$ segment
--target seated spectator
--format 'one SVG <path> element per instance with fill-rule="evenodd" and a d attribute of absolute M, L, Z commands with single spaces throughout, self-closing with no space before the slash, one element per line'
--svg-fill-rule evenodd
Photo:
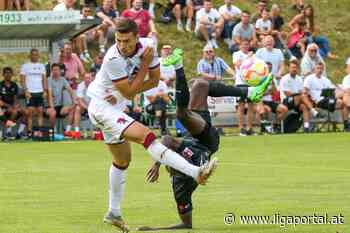
<path fill-rule="evenodd" d="M 345 119 L 345 114 L 347 107 L 344 103 L 342 99 L 336 99 L 336 97 L 325 97 L 321 96 L 322 90 L 329 88 L 335 88 L 331 81 L 323 75 L 324 71 L 324 63 L 320 62 L 316 64 L 315 73 L 312 74 L 306 77 L 304 81 L 304 92 L 303 101 L 309 111 L 311 111 L 312 115 L 317 116 L 319 112 L 315 108 L 325 109 L 326 110 L 332 112 L 336 109 L 341 109 L 343 113 L 342 116 L 347 128 L 347 116 Z M 309 133 L 309 119 L 306 120 L 308 121 L 304 121 L 304 131 Z"/>
<path fill-rule="evenodd" d="M 30 62 L 26 63 L 22 65 L 20 74 L 21 78 L 21 85 L 24 91 L 26 99 L 27 107 L 26 111 L 27 119 L 27 124 L 28 136 L 30 137 L 33 135 L 37 137 L 41 137 L 42 135 L 41 131 L 35 131 L 34 134 L 32 133 L 33 129 L 33 113 L 37 114 L 38 127 L 41 128 L 43 125 L 43 114 L 44 100 L 46 96 L 47 89 L 47 85 L 46 72 L 45 65 L 39 62 L 40 55 L 39 50 L 34 48 L 30 52 Z"/>
<path fill-rule="evenodd" d="M 218 57 L 215 56 L 214 48 L 209 45 L 206 45 L 203 49 L 203 55 L 202 59 L 198 62 L 197 67 L 197 72 L 201 78 L 202 78 L 209 81 L 222 81 L 225 73 L 226 72 L 233 77 L 234 77 L 234 72 L 225 62 L 222 58 Z"/>
<path fill-rule="evenodd" d="M 104 57 L 104 55 L 105 54 L 101 53 L 99 54 L 94 58 L 94 62 L 91 66 L 91 70 L 92 69 L 95 71 L 93 72 L 97 74 L 101 68 Z"/>
<path fill-rule="evenodd" d="M 233 5 L 232 4 L 233 0 L 225 0 L 225 4 L 223 5 L 219 8 L 219 12 L 223 18 L 224 19 L 224 23 L 223 36 L 225 43 L 230 47 L 232 43 L 232 32 L 234 27 L 239 21 L 241 17 L 241 10 L 237 7 Z"/>
<path fill-rule="evenodd" d="M 307 43 L 316 43 L 319 47 L 320 51 L 320 55 L 324 58 L 336 59 L 338 57 L 330 51 L 329 41 L 327 37 L 317 35 L 319 30 L 316 30 L 315 24 L 314 21 L 314 11 L 312 5 L 306 5 L 301 14 L 296 15 L 289 23 L 289 27 L 291 28 L 293 32 L 298 30 L 298 22 L 302 21 L 306 21 L 306 26 L 305 30 L 307 38 Z"/>
<path fill-rule="evenodd" d="M 271 8 L 271 9 L 270 17 L 272 25 L 272 29 L 271 33 L 273 36 L 275 40 L 275 47 L 281 49 L 287 49 L 285 45 L 284 46 L 285 43 L 283 37 L 282 29 L 284 24 L 284 20 L 282 16 L 281 15 L 281 10 L 278 4 L 273 4 Z"/>
<path fill-rule="evenodd" d="M 80 129 L 81 116 L 86 116 L 84 117 L 88 118 L 88 106 L 90 102 L 90 97 L 87 96 L 87 89 L 89 85 L 93 80 L 93 78 L 91 74 L 90 73 L 86 73 L 82 82 L 78 85 L 77 92 L 77 102 L 74 113 L 75 113 L 74 118 L 74 130 L 75 130 L 72 136 L 76 139 L 80 139 L 81 138 Z"/>
<path fill-rule="evenodd" d="M 159 81 L 159 82 L 158 86 L 145 92 L 144 93 L 145 100 L 144 104 L 146 112 L 156 117 L 156 125 L 159 125 L 161 130 L 161 135 L 165 135 L 169 134 L 169 133 L 166 127 L 166 118 L 167 116 L 166 107 L 170 100 L 168 95 L 167 94 L 167 90 L 168 90 L 167 86 L 163 81 Z"/>
<path fill-rule="evenodd" d="M 7 10 L 16 10 L 20 11 L 24 10 L 28 11 L 30 10 L 31 2 L 30 0 L 8 0 L 7 5 Z"/>
<path fill-rule="evenodd" d="M 192 21 L 194 13 L 193 5 L 191 1 L 189 0 L 169 0 L 169 1 L 160 19 L 161 22 L 168 23 L 171 21 L 172 13 L 172 11 L 175 16 L 175 17 L 177 24 L 177 30 L 179 31 L 183 31 L 182 16 L 183 12 L 187 19 L 186 22 L 185 30 L 189 32 L 193 31 L 192 30 Z"/>
<path fill-rule="evenodd" d="M 256 8 L 256 13 L 252 16 L 251 20 L 252 24 L 255 24 L 257 20 L 261 18 L 262 16 L 262 12 L 267 9 L 267 5 L 266 1 L 262 0 L 260 1 L 258 1 Z"/>
<path fill-rule="evenodd" d="M 280 49 L 278 49 L 274 48 L 274 41 L 273 36 L 269 35 L 267 36 L 266 36 L 263 42 L 264 43 L 264 47 L 257 50 L 256 55 L 257 58 L 259 58 L 267 63 L 271 63 L 272 67 L 271 72 L 274 77 L 278 80 L 280 80 L 284 72 L 284 57 Z"/>
<path fill-rule="evenodd" d="M 318 47 L 317 45 L 313 43 L 314 44 L 309 44 L 303 57 L 301 61 L 301 74 L 304 78 L 305 77 L 315 72 L 316 65 L 321 62 L 322 63 L 324 64 L 323 71 L 323 76 L 326 76 L 326 70 L 325 63 L 322 57 L 320 56 Z"/>
<path fill-rule="evenodd" d="M 350 132 L 350 124 L 348 120 L 349 119 L 350 103 L 350 59 L 349 57 L 346 64 L 347 66 L 347 74 L 344 78 L 342 84 L 342 88 L 343 92 L 341 96 L 340 97 L 342 100 L 345 106 L 344 110 L 343 111 L 344 127 L 344 131 L 349 132 Z"/>
<path fill-rule="evenodd" d="M 135 21 L 138 27 L 139 37 L 147 37 L 152 38 L 156 41 L 157 39 L 156 34 L 157 36 L 155 25 L 148 11 L 143 9 L 142 7 L 143 3 L 143 0 L 132 0 L 132 7 L 131 9 L 127 9 L 123 11 L 121 16 L 127 18 L 131 19 Z"/>
<path fill-rule="evenodd" d="M 292 9 L 296 10 L 298 12 L 302 12 L 302 11 L 304 8 L 304 0 L 292 0 Z"/>
<path fill-rule="evenodd" d="M 294 30 L 290 33 L 287 46 L 292 55 L 298 59 L 302 59 L 305 53 L 305 49 L 307 40 L 305 30 L 306 22 L 302 21 L 300 21 L 299 23 L 298 21 L 298 26 L 297 30 Z"/>
<path fill-rule="evenodd" d="M 25 112 L 20 106 L 17 98 L 19 90 L 18 86 L 16 82 L 12 81 L 13 74 L 13 69 L 10 67 L 4 67 L 2 74 L 4 79 L 0 83 L 0 107 L 2 114 L 6 121 L 9 121 L 14 124 L 5 124 L 5 126 L 13 126 L 22 116 L 25 120 Z M 25 128 L 25 124 L 21 121 L 17 133 L 17 138 L 21 138 L 23 136 L 23 132 Z M 6 132 L 6 138 L 12 138 L 12 127 L 7 127 Z"/>
<path fill-rule="evenodd" d="M 53 11 L 61 11 L 74 10 L 75 5 L 76 1 L 77 0 L 63 0 L 62 2 L 56 5 L 53 9 Z"/>
<path fill-rule="evenodd" d="M 169 89 L 170 88 L 174 88 L 174 83 L 176 75 L 176 72 L 174 66 L 164 66 L 162 61 L 172 53 L 172 47 L 169 45 L 163 45 L 162 49 L 161 49 L 160 68 L 160 79 L 166 83 Z"/>
<path fill-rule="evenodd" d="M 233 53 L 239 50 L 239 48 L 240 44 L 243 39 L 248 40 L 250 44 L 250 48 L 253 50 L 257 48 L 257 40 L 256 33 L 255 29 L 253 25 L 249 23 L 250 17 L 250 13 L 247 11 L 242 11 L 241 18 L 241 22 L 236 25 L 233 30 L 232 35 L 232 45 L 230 50 L 232 54 Z"/>
<path fill-rule="evenodd" d="M 88 6 L 93 7 L 91 6 L 97 7 L 97 5 L 98 5 L 96 0 L 80 0 L 80 6 Z M 117 1 L 112 1 L 115 2 Z"/>
<path fill-rule="evenodd" d="M 299 68 L 299 64 L 298 60 L 292 60 L 289 64 L 289 73 L 285 75 L 281 78 L 280 85 L 280 94 L 282 102 L 288 109 L 289 110 L 293 110 L 298 113 L 302 111 L 304 118 L 304 122 L 308 122 L 308 110 L 305 105 L 304 105 L 302 96 L 303 88 L 303 79 L 302 77 L 298 75 Z"/>
<path fill-rule="evenodd" d="M 256 22 L 255 27 L 257 36 L 260 41 L 264 40 L 265 37 L 272 34 L 272 24 L 268 10 L 264 9 L 262 12 L 261 17 Z"/>
<path fill-rule="evenodd" d="M 75 95 L 67 80 L 61 75 L 61 69 L 59 64 L 55 63 L 51 67 L 51 75 L 48 79 L 48 107 L 46 113 L 49 118 L 51 128 L 55 128 L 56 124 L 56 118 L 65 118 L 71 112 L 73 112 L 74 105 L 64 106 L 63 97 L 64 91 L 68 91 L 73 102 L 75 102 Z"/>
<path fill-rule="evenodd" d="M 197 12 L 196 17 L 196 21 L 195 32 L 198 37 L 202 38 L 206 41 L 208 45 L 210 45 L 215 48 L 218 48 L 217 39 L 220 38 L 224 25 L 224 20 L 222 16 L 220 14 L 213 6 L 212 0 L 204 0 L 204 7 Z"/>
<path fill-rule="evenodd" d="M 133 100 L 134 101 L 127 101 L 130 103 L 128 103 L 124 112 L 137 121 L 141 122 L 143 120 L 142 117 L 142 110 L 141 99 L 140 95 L 136 95 Z M 147 125 L 147 122 L 146 123 Z"/>
<path fill-rule="evenodd" d="M 105 53 L 105 47 L 107 43 L 107 38 L 114 38 L 115 29 L 116 29 L 115 23 L 118 17 L 118 15 L 116 11 L 113 7 L 112 2 L 111 0 L 103 0 L 102 6 L 97 7 L 96 10 L 96 16 L 102 20 L 102 24 L 99 26 L 99 30 L 103 33 L 103 38 L 105 38 L 105 41 L 99 41 L 100 47 L 100 51 L 101 53 Z"/>

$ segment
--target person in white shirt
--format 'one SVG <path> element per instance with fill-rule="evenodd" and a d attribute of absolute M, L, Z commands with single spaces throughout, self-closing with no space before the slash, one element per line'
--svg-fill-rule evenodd
<path fill-rule="evenodd" d="M 159 60 L 156 53 L 155 43 L 150 38 L 138 38 L 138 26 L 133 20 L 125 18 L 119 18 L 116 24 L 116 43 L 107 52 L 104 58 L 101 69 L 96 76 L 95 80 L 88 86 L 88 95 L 91 99 L 88 109 L 89 117 L 92 123 L 98 127 L 103 131 L 104 139 L 113 157 L 113 161 L 110 171 L 110 175 L 109 210 L 105 216 L 104 221 L 117 227 L 125 232 L 129 231 L 128 227 L 123 220 L 120 205 L 124 194 L 126 175 L 126 171 L 131 160 L 131 149 L 129 141 L 143 145 L 147 152 L 151 155 L 152 159 L 194 178 L 198 184 L 203 184 L 209 178 L 211 173 L 215 168 L 216 160 L 211 160 L 206 167 L 199 167 L 190 164 L 185 158 L 164 146 L 161 142 L 156 139 L 156 135 L 147 127 L 133 119 L 123 112 L 128 101 L 133 99 L 138 94 L 158 86 L 160 77 Z"/>
<path fill-rule="evenodd" d="M 346 63 L 347 67 L 346 66 L 347 74 L 343 79 L 342 84 L 341 86 L 342 90 L 338 97 L 338 98 L 342 100 L 344 104 L 343 113 L 344 127 L 344 131 L 349 132 L 350 132 L 350 124 L 348 118 L 349 120 L 350 102 L 350 59 L 349 57 Z"/>
<path fill-rule="evenodd" d="M 156 120 L 156 125 L 160 125 L 161 136 L 165 135 L 169 134 L 169 133 L 166 127 L 167 112 L 166 111 L 167 105 L 170 101 L 170 99 L 168 95 L 168 88 L 165 82 L 164 82 L 160 80 L 158 86 L 145 92 L 144 93 L 144 98 L 145 96 L 144 103 L 145 109 L 147 113 L 155 116 Z"/>
<path fill-rule="evenodd" d="M 219 12 L 224 19 L 223 37 L 225 42 L 230 47 L 232 43 L 232 32 L 234 27 L 239 21 L 241 17 L 241 10 L 237 7 L 233 5 L 232 4 L 233 0 L 225 0 L 225 4 L 223 5 L 219 8 Z"/>
<path fill-rule="evenodd" d="M 40 58 L 39 50 L 34 48 L 30 52 L 30 62 L 22 65 L 20 74 L 21 78 L 21 84 L 25 94 L 27 105 L 27 118 L 28 136 L 32 136 L 33 120 L 33 113 L 37 114 L 38 128 L 42 127 L 43 125 L 44 100 L 46 97 L 48 86 L 46 75 L 46 70 L 45 65 L 39 62 L 39 56 Z M 42 132 L 36 131 L 34 136 L 40 137 Z"/>
<path fill-rule="evenodd" d="M 56 5 L 53 9 L 53 11 L 61 11 L 74 10 L 74 5 L 75 7 L 76 0 L 63 0 L 62 2 Z"/>
<path fill-rule="evenodd" d="M 324 69 L 324 63 L 319 61 L 315 68 L 315 73 L 310 75 L 305 78 L 304 83 L 304 103 L 308 109 L 315 116 L 319 115 L 318 114 L 314 107 L 324 109 L 329 111 L 333 111 L 336 109 L 340 109 L 344 110 L 345 106 L 342 99 L 335 99 L 336 96 L 328 98 L 321 96 L 322 90 L 326 89 L 335 88 L 331 81 L 323 75 Z M 304 121 L 304 126 L 305 132 L 309 132 L 309 118 Z M 347 120 L 346 118 L 342 120 Z M 334 101 L 334 106 L 333 104 Z"/>
<path fill-rule="evenodd" d="M 267 35 L 271 35 L 272 31 L 272 21 L 270 20 L 270 16 L 268 10 L 266 9 L 265 8 L 262 12 L 262 17 L 257 20 L 255 25 L 256 31 L 257 34 L 261 42 L 262 42 Z"/>
<path fill-rule="evenodd" d="M 249 40 L 247 40 L 243 39 L 241 42 L 239 51 L 233 53 L 232 58 L 233 66 L 235 69 L 235 85 L 247 85 L 247 83 L 243 79 L 241 73 L 240 67 L 243 61 L 248 58 L 252 56 L 253 56 L 253 52 L 250 51 L 250 45 Z"/>
<path fill-rule="evenodd" d="M 161 75 L 160 79 L 166 83 L 169 88 L 174 88 L 174 83 L 176 75 L 176 72 L 174 66 L 170 65 L 171 66 L 167 66 L 163 65 L 163 62 L 165 58 L 169 56 L 172 52 L 172 47 L 169 45 L 163 45 L 162 49 L 161 49 L 160 68 L 160 75 Z"/>
<path fill-rule="evenodd" d="M 204 7 L 197 12 L 196 15 L 196 21 L 195 32 L 198 37 L 203 38 L 207 41 L 207 45 L 208 44 L 215 48 L 218 48 L 217 39 L 220 38 L 222 32 L 224 27 L 224 19 L 220 14 L 213 6 L 212 0 L 205 0 L 204 3 Z"/>

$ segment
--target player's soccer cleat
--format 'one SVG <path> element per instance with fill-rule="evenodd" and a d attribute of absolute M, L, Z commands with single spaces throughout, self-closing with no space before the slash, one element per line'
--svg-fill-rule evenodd
<path fill-rule="evenodd" d="M 104 222 L 112 225 L 118 228 L 124 233 L 128 233 L 130 230 L 129 228 L 123 220 L 121 216 L 116 216 L 111 212 L 109 211 L 104 217 Z"/>
<path fill-rule="evenodd" d="M 259 85 L 253 88 L 253 89 L 248 97 L 248 99 L 252 101 L 253 103 L 257 103 L 261 101 L 261 100 L 268 88 L 273 79 L 273 77 L 271 73 L 270 73 L 263 82 Z"/>
<path fill-rule="evenodd" d="M 175 68 L 178 67 L 182 66 L 183 60 L 183 50 L 178 48 L 175 48 L 172 53 L 172 54 L 167 57 L 164 59 L 162 64 L 165 66 L 169 66 L 173 65 Z"/>
<path fill-rule="evenodd" d="M 203 185 L 205 185 L 208 179 L 213 173 L 215 170 L 217 166 L 217 161 L 218 161 L 216 157 L 214 157 L 208 162 L 200 167 L 200 171 L 198 176 L 196 179 L 197 183 Z"/>

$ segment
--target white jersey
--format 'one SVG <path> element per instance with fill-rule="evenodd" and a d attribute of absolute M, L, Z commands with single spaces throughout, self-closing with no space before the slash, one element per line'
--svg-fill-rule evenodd
<path fill-rule="evenodd" d="M 350 74 L 346 76 L 345 76 L 342 83 L 342 87 L 345 89 L 350 89 Z"/>
<path fill-rule="evenodd" d="M 153 47 L 154 51 L 154 57 L 149 67 L 151 69 L 156 68 L 159 64 L 159 59 L 157 55 L 157 51 L 155 47 L 155 44 L 152 39 L 146 38 L 140 38 L 135 54 L 132 56 L 127 58 L 121 55 L 115 43 L 107 52 L 105 56 L 100 70 L 97 74 L 95 80 L 89 85 L 87 94 L 91 99 L 91 101 L 106 102 L 104 99 L 106 96 L 111 94 L 115 96 L 117 100 L 117 103 L 114 107 L 118 108 L 122 112 L 125 108 L 127 103 L 127 99 L 116 89 L 113 83 L 121 81 L 127 79 L 131 81 L 134 77 L 134 76 L 138 71 L 141 64 L 141 57 L 147 47 Z"/>
<path fill-rule="evenodd" d="M 282 100 L 287 97 L 286 96 L 284 92 L 290 92 L 293 94 L 301 94 L 303 89 L 303 78 L 302 80 L 301 76 L 297 75 L 293 78 L 289 73 L 287 74 L 281 78 L 280 85 L 280 92 L 281 100 Z"/>
<path fill-rule="evenodd" d="M 30 63 L 23 64 L 20 71 L 21 75 L 25 76 L 25 81 L 28 92 L 33 93 L 40 93 L 44 91 L 43 84 L 43 78 L 46 73 L 46 70 L 44 64 L 39 63 L 35 63 L 29 62 Z"/>
<path fill-rule="evenodd" d="M 311 97 L 312 100 L 316 103 L 318 103 L 321 99 L 322 101 L 321 93 L 323 89 L 330 88 L 334 88 L 334 86 L 329 79 L 323 76 L 322 75 L 319 79 L 315 74 L 310 74 L 312 75 L 307 76 L 304 81 L 304 87 L 308 88 L 309 89 L 309 93 Z"/>
<path fill-rule="evenodd" d="M 146 106 L 150 104 L 150 102 L 147 97 L 152 96 L 154 96 L 160 93 L 167 93 L 168 89 L 168 88 L 165 82 L 161 80 L 160 80 L 157 87 L 151 89 L 144 92 L 144 97 L 145 97 L 144 101 L 144 105 Z"/>
<path fill-rule="evenodd" d="M 235 85 L 240 85 L 247 84 L 245 80 L 243 80 L 243 79 L 240 68 L 240 64 L 246 59 L 251 56 L 251 53 L 245 53 L 240 50 L 238 51 L 233 53 L 232 58 L 233 63 L 235 66 Z"/>
<path fill-rule="evenodd" d="M 77 92 L 76 93 L 77 97 L 83 99 L 88 105 L 90 101 L 90 97 L 88 96 L 87 95 L 87 88 L 84 81 L 80 83 L 77 88 Z"/>

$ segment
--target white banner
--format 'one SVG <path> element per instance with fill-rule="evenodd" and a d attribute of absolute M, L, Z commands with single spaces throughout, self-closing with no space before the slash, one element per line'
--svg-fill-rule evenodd
<path fill-rule="evenodd" d="M 212 113 L 232 113 L 236 111 L 236 98 L 234 97 L 208 97 L 207 99 L 209 111 Z"/>
<path fill-rule="evenodd" d="M 42 24 L 80 24 L 80 11 L 0 11 L 0 25 L 19 25 Z"/>

